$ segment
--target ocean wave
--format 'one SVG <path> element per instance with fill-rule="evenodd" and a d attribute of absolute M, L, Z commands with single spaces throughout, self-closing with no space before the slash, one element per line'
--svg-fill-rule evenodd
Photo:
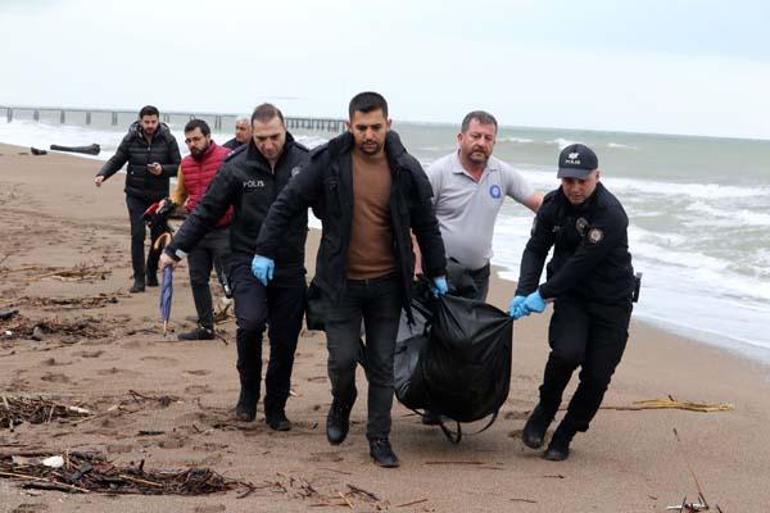
<path fill-rule="evenodd" d="M 617 177 L 601 178 L 613 192 L 634 193 L 688 198 L 709 199 L 728 199 L 758 197 L 770 197 L 770 187 L 744 187 L 718 184 L 714 183 L 679 183 Z"/>
<path fill-rule="evenodd" d="M 537 142 L 534 139 L 521 137 L 510 136 L 508 137 L 503 137 L 498 139 L 497 142 L 502 143 L 506 143 L 529 144 Z"/>
<path fill-rule="evenodd" d="M 630 149 L 634 150 L 638 149 L 635 146 L 618 143 L 611 142 L 607 144 L 608 149 L 609 148 L 626 149 Z"/>
<path fill-rule="evenodd" d="M 770 227 L 770 214 L 762 212 L 758 212 L 750 210 L 730 208 L 731 209 L 723 209 L 717 208 L 702 201 L 697 201 L 686 206 L 687 210 L 706 215 L 725 221 L 729 221 L 728 225 L 759 226 L 766 226 Z M 710 222 L 711 220 L 705 221 Z"/>

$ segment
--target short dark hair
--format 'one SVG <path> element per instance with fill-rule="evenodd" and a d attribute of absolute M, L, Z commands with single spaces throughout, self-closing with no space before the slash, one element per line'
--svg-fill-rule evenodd
<path fill-rule="evenodd" d="M 355 112 L 359 112 L 368 113 L 377 110 L 382 110 L 384 117 L 388 118 L 388 107 L 387 102 L 383 96 L 375 92 L 361 92 L 352 98 L 349 104 L 349 119 L 352 119 Z"/>
<path fill-rule="evenodd" d="M 497 132 L 498 126 L 497 121 L 493 115 L 485 111 L 480 110 L 476 110 L 468 113 L 464 118 L 461 125 L 461 132 L 466 132 L 469 128 L 470 123 L 474 118 L 481 124 L 487 125 L 492 124 L 495 128 L 495 132 Z"/>
<path fill-rule="evenodd" d="M 139 117 L 140 119 L 144 117 L 145 116 L 158 116 L 159 118 L 159 111 L 156 106 L 151 105 L 147 105 L 143 107 L 142 107 L 139 113 Z"/>
<path fill-rule="evenodd" d="M 193 131 L 198 127 L 204 136 L 209 136 L 211 132 L 210 128 L 207 122 L 202 119 L 192 119 L 185 125 L 184 129 L 184 133 L 187 133 Z"/>
<path fill-rule="evenodd" d="M 281 123 L 285 126 L 284 116 L 280 110 L 272 104 L 268 103 L 263 103 L 255 108 L 251 116 L 251 122 L 252 126 L 255 121 L 259 121 L 264 123 L 269 121 L 276 117 L 280 119 Z"/>

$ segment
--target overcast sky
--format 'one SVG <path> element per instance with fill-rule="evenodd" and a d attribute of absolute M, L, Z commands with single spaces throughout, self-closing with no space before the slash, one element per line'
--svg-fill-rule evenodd
<path fill-rule="evenodd" d="M 0 104 L 50 105 L 136 108 L 151 102 L 166 110 L 245 112 L 266 99 L 279 105 L 287 114 L 343 117 L 351 95 L 370 88 L 385 94 L 396 120 L 456 122 L 469 110 L 479 107 L 493 112 L 504 125 L 595 129 L 770 138 L 770 1 L 636 0 L 379 1 L 301 0 L 243 2 L 225 1 L 0 0 Z"/>

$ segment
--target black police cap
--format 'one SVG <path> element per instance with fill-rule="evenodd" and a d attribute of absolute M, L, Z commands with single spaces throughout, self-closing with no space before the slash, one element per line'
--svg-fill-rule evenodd
<path fill-rule="evenodd" d="M 563 149 L 559 156 L 557 178 L 573 178 L 584 179 L 593 171 L 598 169 L 598 159 L 595 153 L 588 147 L 582 144 L 572 144 Z"/>

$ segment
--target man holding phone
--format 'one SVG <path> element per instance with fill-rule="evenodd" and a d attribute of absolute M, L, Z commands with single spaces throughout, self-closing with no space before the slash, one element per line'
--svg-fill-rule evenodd
<path fill-rule="evenodd" d="M 144 251 L 144 241 L 146 237 L 146 230 L 143 218 L 144 212 L 154 203 L 166 198 L 169 194 L 169 178 L 176 176 L 181 157 L 177 142 L 167 125 L 159 122 L 159 111 L 155 106 L 147 105 L 140 110 L 139 119 L 132 124 L 117 149 L 114 156 L 104 164 L 94 180 L 97 187 L 128 163 L 126 175 L 125 190 L 131 228 L 131 252 L 133 272 L 133 283 L 130 293 L 144 292 L 146 286 L 158 286 L 157 271 L 160 252 L 153 249 L 152 244 L 160 234 L 161 227 L 152 227 L 149 253 L 145 266 Z"/>

